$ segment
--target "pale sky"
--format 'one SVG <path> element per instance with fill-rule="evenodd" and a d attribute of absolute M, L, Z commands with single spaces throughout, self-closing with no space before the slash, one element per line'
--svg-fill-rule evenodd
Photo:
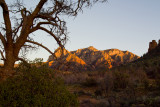
<path fill-rule="evenodd" d="M 79 14 L 76 18 L 72 17 L 70 18 L 68 17 L 64 19 L 67 20 L 68 32 L 69 40 L 65 48 L 69 50 L 69 51 L 76 50 L 80 48 L 85 48 L 90 46 L 94 46 L 96 48 L 100 50 L 115 48 L 122 50 L 127 50 L 131 52 L 140 56 L 147 52 L 149 44 L 149 42 L 153 40 L 153 39 L 157 41 L 160 39 L 160 0 L 108 0 L 108 2 L 103 4 L 98 3 L 91 8 L 87 9 L 84 9 L 83 13 L 79 13 Z M 46 34 L 42 32 L 36 32 L 35 35 L 36 40 L 40 42 L 47 46 L 52 50 L 56 49 L 58 47 L 57 46 L 54 39 L 48 36 L 45 36 Z M 39 49 L 37 52 L 33 52 L 27 56 L 30 59 L 39 58 L 43 58 L 45 62 L 47 60 L 49 55 L 50 55 L 47 51 L 43 49 Z M 27 5 L 35 5 L 37 0 L 35 0 L 33 4 L 33 0 L 24 0 Z M 3 13 L 0 13 L 0 20 L 2 20 L 1 15 Z M 1 8 L 0 12 L 2 12 Z"/>

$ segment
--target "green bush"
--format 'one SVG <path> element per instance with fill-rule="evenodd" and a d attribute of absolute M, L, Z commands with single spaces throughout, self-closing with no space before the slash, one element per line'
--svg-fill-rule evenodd
<path fill-rule="evenodd" d="M 0 107 L 2 106 L 3 107 L 19 106 L 19 107 L 24 106 L 39 107 L 37 106 L 56 107 L 63 107 L 78 106 L 78 102 L 76 96 L 68 91 L 67 90 L 62 80 L 54 77 L 53 73 L 49 68 L 43 67 L 35 68 L 37 67 L 33 67 L 31 68 L 25 69 L 25 71 L 19 71 L 18 74 L 13 77 L 8 79 L 4 82 L 0 83 Z"/>

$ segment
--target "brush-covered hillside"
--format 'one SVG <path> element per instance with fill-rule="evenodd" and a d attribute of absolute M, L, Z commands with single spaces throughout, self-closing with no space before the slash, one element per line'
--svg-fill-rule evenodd
<path fill-rule="evenodd" d="M 140 58 L 136 60 L 131 63 L 130 62 L 127 66 L 123 66 L 127 68 L 132 68 L 133 65 L 133 68 L 140 69 L 144 71 L 149 77 L 156 78 L 159 74 L 160 76 L 160 39 L 158 43 L 154 40 L 151 40 L 153 41 L 149 43 L 149 45 L 148 52 L 146 53 Z"/>

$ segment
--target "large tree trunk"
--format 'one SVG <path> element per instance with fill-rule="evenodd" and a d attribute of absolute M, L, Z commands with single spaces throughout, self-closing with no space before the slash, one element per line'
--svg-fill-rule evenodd
<path fill-rule="evenodd" d="M 13 54 L 9 54 L 4 62 L 4 67 L 3 67 L 7 72 L 8 70 L 8 72 L 13 70 L 15 62 L 15 58 L 14 58 Z"/>
<path fill-rule="evenodd" d="M 6 59 L 4 61 L 4 65 L 2 69 L 0 71 L 0 79 L 5 79 L 13 75 L 14 73 L 14 63 L 15 65 L 17 55 L 14 55 L 13 46 L 11 45 L 7 47 L 5 53 L 6 58 L 5 56 Z"/>

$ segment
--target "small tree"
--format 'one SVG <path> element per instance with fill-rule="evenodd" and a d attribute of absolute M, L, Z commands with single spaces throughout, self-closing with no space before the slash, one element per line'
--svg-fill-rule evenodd
<path fill-rule="evenodd" d="M 20 1 L 22 0 L 11 0 L 15 2 L 11 5 L 9 7 L 5 0 L 0 0 L 0 5 L 3 11 L 3 16 L 4 22 L 1 26 L 0 36 L 1 44 L 0 43 L 1 48 L 0 52 L 4 63 L 3 71 L 12 71 L 14 67 L 15 62 L 19 60 L 25 61 L 24 60 L 24 59 L 19 57 L 20 51 L 24 49 L 33 49 L 35 45 L 39 46 L 45 49 L 50 53 L 53 55 L 55 54 L 51 51 L 45 46 L 38 42 L 34 41 L 31 34 L 36 31 L 41 30 L 47 33 L 54 38 L 59 46 L 63 49 L 65 44 L 66 44 L 67 38 L 67 31 L 66 22 L 61 18 L 65 15 L 70 16 L 76 16 L 79 11 L 82 11 L 83 7 L 87 7 L 97 2 L 103 2 L 107 0 L 39 0 L 39 2 L 34 9 L 27 9 L 27 7 Z"/>

